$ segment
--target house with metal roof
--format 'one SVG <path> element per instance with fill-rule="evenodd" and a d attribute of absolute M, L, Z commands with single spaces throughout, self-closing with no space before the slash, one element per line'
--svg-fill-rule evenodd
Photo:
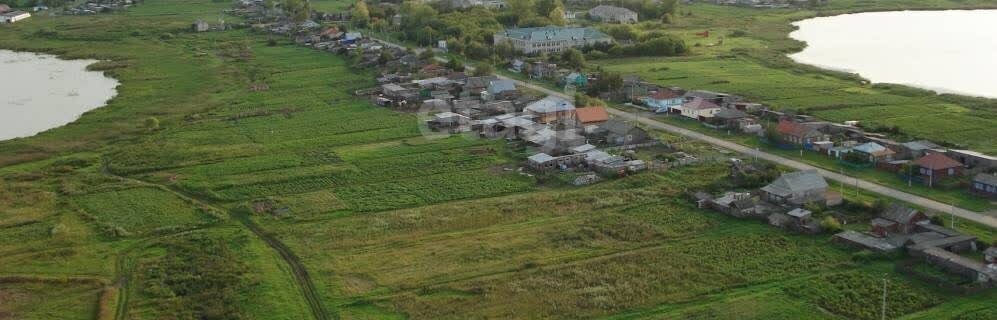
<path fill-rule="evenodd" d="M 985 173 L 980 173 L 975 175 L 972 182 L 971 191 L 977 194 L 985 196 L 993 197 L 997 197 L 997 175 Z"/>
<path fill-rule="evenodd" d="M 527 105 L 524 110 L 526 114 L 536 117 L 536 121 L 540 123 L 565 122 L 573 122 L 576 116 L 574 104 L 564 99 L 554 96 L 548 96 L 544 98 L 533 102 Z"/>
<path fill-rule="evenodd" d="M 777 180 L 761 189 L 765 200 L 775 203 L 783 203 L 795 205 L 802 205 L 809 202 L 825 203 L 825 194 L 828 188 L 828 185 L 822 176 L 819 175 L 816 170 L 807 170 L 782 174 Z"/>
<path fill-rule="evenodd" d="M 600 31 L 591 28 L 575 27 L 547 26 L 549 27 L 521 28 L 508 29 L 495 33 L 493 37 L 495 45 L 506 43 L 511 44 L 514 49 L 525 54 L 552 53 L 558 53 L 570 48 L 588 46 L 602 43 L 607 44 L 613 41 L 612 37 Z"/>
<path fill-rule="evenodd" d="M 484 100 L 505 100 L 514 98 L 518 95 L 518 91 L 513 80 L 493 80 L 489 82 L 487 89 L 487 94 Z"/>
<path fill-rule="evenodd" d="M 721 106 L 709 100 L 699 98 L 695 98 L 692 100 L 681 105 L 681 114 L 682 116 L 702 121 L 712 117 L 716 114 L 721 111 Z"/>
<path fill-rule="evenodd" d="M 871 163 L 887 162 L 893 160 L 893 156 L 895 152 L 875 142 L 869 142 L 853 147 L 851 151 L 862 155 Z"/>
<path fill-rule="evenodd" d="M 638 14 L 630 9 L 606 5 L 599 5 L 589 10 L 588 14 L 591 19 L 606 22 L 611 22 L 627 24 L 636 23 L 638 22 Z"/>

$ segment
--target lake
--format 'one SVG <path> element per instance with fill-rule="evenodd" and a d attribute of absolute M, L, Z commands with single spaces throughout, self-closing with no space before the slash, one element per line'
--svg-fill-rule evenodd
<path fill-rule="evenodd" d="M 64 125 L 76 120 L 85 112 L 105 105 L 108 100 L 115 96 L 118 83 L 115 79 L 104 76 L 103 72 L 86 71 L 86 67 L 97 60 L 63 60 L 51 55 L 17 52 L 6 50 L 0 50 L 0 140 L 31 136 L 46 130 Z"/>
<path fill-rule="evenodd" d="M 906 11 L 865 13 L 815 18 L 793 23 L 800 28 L 789 36 L 808 43 L 802 52 L 790 55 L 797 62 L 834 70 L 856 73 L 873 82 L 902 84 L 932 90 L 938 92 L 997 98 L 997 83 L 992 76 L 997 73 L 997 10 L 955 10 L 951 11 Z"/>

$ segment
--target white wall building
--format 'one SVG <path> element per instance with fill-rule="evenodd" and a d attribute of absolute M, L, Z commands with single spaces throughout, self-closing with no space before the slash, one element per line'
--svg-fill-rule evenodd
<path fill-rule="evenodd" d="M 12 11 L 14 12 L 3 13 L 0 17 L 0 23 L 5 24 L 9 24 L 17 22 L 31 17 L 31 14 L 23 11 Z"/>

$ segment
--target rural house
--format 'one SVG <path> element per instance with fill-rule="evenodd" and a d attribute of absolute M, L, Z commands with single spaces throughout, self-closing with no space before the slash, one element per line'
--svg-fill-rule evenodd
<path fill-rule="evenodd" d="M 582 126 L 593 125 L 597 125 L 605 122 L 609 120 L 609 116 L 607 110 L 603 107 L 585 107 L 576 109 L 576 115 L 578 120 L 578 124 Z"/>
<path fill-rule="evenodd" d="M 984 154 L 979 152 L 968 150 L 960 150 L 950 149 L 945 152 L 945 155 L 965 165 L 966 167 L 974 169 L 982 169 L 997 168 L 997 157 Z"/>
<path fill-rule="evenodd" d="M 860 155 L 868 162 L 871 163 L 888 162 L 893 160 L 893 156 L 895 152 L 875 142 L 868 142 L 854 147 L 850 150 Z"/>
<path fill-rule="evenodd" d="M 487 99 L 483 100 L 506 100 L 513 99 L 518 95 L 518 91 L 513 80 L 493 80 L 489 82 L 487 89 Z"/>
<path fill-rule="evenodd" d="M 953 177 L 961 175 L 963 165 L 957 161 L 950 158 L 941 153 L 931 153 L 914 161 L 913 164 L 918 166 L 918 174 L 925 178 L 925 182 L 930 186 L 941 180 L 949 177 Z"/>
<path fill-rule="evenodd" d="M 600 125 L 600 129 L 603 130 L 606 136 L 605 140 L 607 144 L 618 145 L 629 145 L 645 143 L 650 141 L 650 138 L 646 131 L 629 123 L 615 119 L 611 119 Z"/>
<path fill-rule="evenodd" d="M 912 141 L 904 143 L 901 143 L 897 151 L 896 157 L 900 159 L 914 159 L 922 157 L 929 151 L 942 148 L 941 146 L 926 140 L 919 140 L 917 141 Z"/>
<path fill-rule="evenodd" d="M 23 11 L 14 11 L 10 12 L 0 14 L 0 24 L 11 24 L 31 17 L 31 14 Z"/>
<path fill-rule="evenodd" d="M 591 19 L 604 22 L 611 22 L 627 24 L 636 23 L 638 22 L 638 14 L 635 12 L 629 9 L 619 7 L 604 5 L 599 5 L 589 10 L 588 14 Z"/>
<path fill-rule="evenodd" d="M 808 145 L 818 141 L 824 141 L 828 140 L 828 136 L 820 131 L 820 125 L 808 123 L 800 123 L 785 118 L 780 120 L 777 129 L 785 141 L 795 144 L 799 144 Z"/>
<path fill-rule="evenodd" d="M 971 191 L 977 194 L 990 197 L 997 197 L 997 175 L 985 173 L 980 173 L 975 175 L 972 182 Z"/>
<path fill-rule="evenodd" d="M 910 234 L 916 231 L 919 222 L 928 220 L 927 216 L 919 210 L 907 207 L 898 203 L 893 203 L 882 213 L 880 217 L 873 220 L 871 232 L 882 237 L 892 233 Z"/>
<path fill-rule="evenodd" d="M 539 153 L 528 157 L 528 166 L 532 169 L 541 173 L 554 171 L 555 170 L 562 170 L 584 163 L 586 155 L 584 154 L 571 154 L 563 156 L 555 157 L 545 153 Z"/>
<path fill-rule="evenodd" d="M 717 104 L 711 101 L 701 98 L 696 98 L 691 101 L 684 103 L 681 107 L 681 115 L 685 117 L 702 121 L 712 117 L 721 110 L 721 107 Z"/>
<path fill-rule="evenodd" d="M 613 39 L 608 35 L 600 31 L 591 28 L 550 26 L 546 27 L 508 29 L 498 32 L 493 35 L 494 44 L 510 43 L 514 49 L 528 55 L 543 53 L 559 53 L 570 48 L 612 43 Z"/>
<path fill-rule="evenodd" d="M 537 122 L 542 123 L 560 123 L 573 122 L 575 118 L 575 106 L 569 101 L 553 96 L 548 96 L 540 100 L 535 101 L 527 105 L 524 111 L 529 115 L 535 117 Z"/>
<path fill-rule="evenodd" d="M 588 80 L 586 75 L 578 72 L 573 72 L 566 75 L 562 80 L 563 85 L 571 85 L 577 87 L 584 87 L 588 85 Z"/>
<path fill-rule="evenodd" d="M 763 198 L 768 201 L 775 203 L 785 203 L 795 205 L 802 205 L 809 202 L 826 203 L 825 194 L 827 192 L 828 186 L 824 178 L 819 175 L 816 170 L 807 170 L 788 173 L 782 175 L 772 183 L 762 188 Z"/>
<path fill-rule="evenodd" d="M 559 67 L 555 64 L 542 61 L 538 61 L 533 64 L 530 71 L 530 77 L 534 79 L 547 79 L 553 77 L 556 73 Z"/>
<path fill-rule="evenodd" d="M 740 110 L 724 108 L 715 114 L 712 118 L 708 118 L 707 121 L 712 125 L 723 128 L 741 128 L 754 123 L 748 114 Z"/>
<path fill-rule="evenodd" d="M 795 208 L 785 213 L 777 212 L 768 216 L 768 221 L 770 225 L 778 227 L 787 230 L 804 233 L 818 233 L 820 229 L 819 225 L 816 221 L 812 219 L 812 212 L 808 210 L 800 208 Z"/>
<path fill-rule="evenodd" d="M 680 106 L 685 102 L 681 94 L 672 90 L 666 89 L 662 89 L 645 98 L 644 103 L 655 112 L 658 113 L 677 112 L 681 110 Z M 671 110 L 675 109 L 675 111 Z"/>
<path fill-rule="evenodd" d="M 621 98 L 631 102 L 644 101 L 645 97 L 654 92 L 658 91 L 659 87 L 652 83 L 646 81 L 635 75 L 627 75 L 623 77 L 623 85 L 620 91 Z"/>

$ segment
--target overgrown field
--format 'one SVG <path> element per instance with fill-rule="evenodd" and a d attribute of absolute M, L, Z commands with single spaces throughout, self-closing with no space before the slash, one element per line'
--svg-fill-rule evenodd
<path fill-rule="evenodd" d="M 266 37 L 243 30 L 194 34 L 185 30 L 197 18 L 213 21 L 230 3 L 204 0 L 148 0 L 124 13 L 83 17 L 38 17 L 0 30 L 0 47 L 108 60 L 93 67 L 121 80 L 118 97 L 72 124 L 30 138 L 0 142 L 0 319 L 304 319 L 316 317 L 349 319 L 582 318 L 866 318 L 878 305 L 864 281 L 888 273 L 896 290 L 912 290 L 890 310 L 890 315 L 927 318 L 986 317 L 993 306 L 993 294 L 960 298 L 892 273 L 887 262 L 869 263 L 853 259 L 852 251 L 830 245 L 828 236 L 791 236 L 759 222 L 736 220 L 696 208 L 684 195 L 724 178 L 727 168 L 717 163 L 636 175 L 580 188 L 517 173 L 525 152 L 504 142 L 456 136 L 437 140 L 422 136 L 416 116 L 376 107 L 350 93 L 374 84 L 370 73 L 353 69 L 340 57 L 295 46 L 282 39 L 271 46 Z M 158 128 L 143 125 L 150 116 L 160 120 Z M 689 153 L 712 148 L 689 146 Z"/>

